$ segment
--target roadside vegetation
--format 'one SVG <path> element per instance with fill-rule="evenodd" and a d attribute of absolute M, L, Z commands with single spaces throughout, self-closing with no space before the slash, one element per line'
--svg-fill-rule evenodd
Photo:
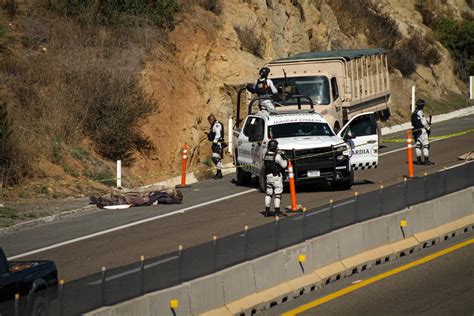
<path fill-rule="evenodd" d="M 371 45 L 384 48 L 388 50 L 391 69 L 398 69 L 404 77 L 408 77 L 416 71 L 416 64 L 422 64 L 427 66 L 439 64 L 441 60 L 441 56 L 436 47 L 435 42 L 433 37 L 429 35 L 424 36 L 419 33 L 414 33 L 409 39 L 403 39 L 397 25 L 397 22 L 390 16 L 384 13 L 379 12 L 378 7 L 368 0 L 356 0 L 352 1 L 334 0 L 329 3 L 335 12 L 339 13 L 337 16 L 339 25 L 346 34 L 356 37 L 362 29 L 368 40 Z"/>
<path fill-rule="evenodd" d="M 175 0 L 140 1 L 92 0 L 42 0 L 17 3 L 13 0 L 4 2 L 0 23 L 0 116 L 0 188 L 20 184 L 26 177 L 47 177 L 35 169 L 35 165 L 43 158 L 64 169 L 66 173 L 74 177 L 84 176 L 88 178 L 105 182 L 113 174 L 106 163 L 92 170 L 80 166 L 80 162 L 71 153 L 71 148 L 80 148 L 84 151 L 94 152 L 106 162 L 121 159 L 125 165 L 132 165 L 138 154 L 148 155 L 154 151 L 152 143 L 141 131 L 140 124 L 159 106 L 140 88 L 140 73 L 147 54 L 157 43 L 164 40 L 165 31 L 173 27 L 173 15 L 181 8 Z"/>
<path fill-rule="evenodd" d="M 433 29 L 436 37 L 451 53 L 456 63 L 456 72 L 460 79 L 467 82 L 469 75 L 474 74 L 474 14 L 471 12 L 463 12 L 461 20 L 455 19 L 452 13 L 448 11 L 449 6 L 444 7 L 445 11 L 439 8 L 441 4 L 437 1 L 433 0 L 425 0 L 418 3 L 416 7 L 423 19 L 423 23 Z M 467 3 L 473 8 L 473 2 L 468 0 Z"/>

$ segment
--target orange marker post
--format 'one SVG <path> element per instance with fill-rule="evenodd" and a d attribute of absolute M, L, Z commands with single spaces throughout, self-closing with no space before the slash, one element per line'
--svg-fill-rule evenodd
<path fill-rule="evenodd" d="M 412 140 L 412 132 L 409 128 L 409 130 L 407 130 L 407 149 L 408 167 L 408 177 L 412 177 L 414 176 L 413 167 L 413 159 Z"/>
<path fill-rule="evenodd" d="M 177 188 L 188 188 L 191 186 L 186 184 L 186 170 L 187 166 L 188 154 L 189 146 L 185 144 L 182 149 L 182 167 L 181 184 L 174 186 Z"/>
<path fill-rule="evenodd" d="M 300 209 L 297 204 L 296 195 L 295 182 L 294 177 L 293 166 L 291 162 L 292 161 L 288 161 L 288 165 L 289 179 L 290 186 L 291 204 L 291 208 L 290 210 L 294 212 L 297 211 L 301 210 Z"/>

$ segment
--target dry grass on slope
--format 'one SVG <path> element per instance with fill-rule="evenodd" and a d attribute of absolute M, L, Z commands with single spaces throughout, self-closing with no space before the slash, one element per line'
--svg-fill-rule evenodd
<path fill-rule="evenodd" d="M 139 84 L 139 75 L 148 52 L 159 40 L 162 33 L 155 27 L 145 23 L 124 27 L 117 25 L 108 26 L 81 22 L 78 18 L 66 16 L 37 7 L 30 7 L 16 12 L 16 18 L 2 18 L 6 31 L 0 55 L 0 100 L 6 104 L 7 119 L 0 129 L 6 124 L 13 132 L 8 135 L 8 150 L 0 152 L 0 187 L 22 183 L 22 178 L 41 175 L 43 171 L 35 170 L 39 159 L 46 159 L 61 167 L 74 177 L 88 176 L 87 169 L 71 170 L 71 165 L 64 162 L 74 159 L 71 150 L 82 146 L 83 140 L 88 139 L 100 157 L 111 160 L 120 159 L 127 165 L 133 163 L 137 152 L 148 153 L 153 151 L 152 142 L 142 133 L 140 125 L 146 117 L 156 109 L 156 103 L 144 93 Z"/>

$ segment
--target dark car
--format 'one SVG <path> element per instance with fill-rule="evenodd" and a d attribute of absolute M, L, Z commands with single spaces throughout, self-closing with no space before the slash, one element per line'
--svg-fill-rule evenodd
<path fill-rule="evenodd" d="M 56 266 L 53 261 L 7 261 L 7 260 L 2 248 L 0 248 L 0 314 L 8 314 L 15 312 L 15 304 L 21 315 L 47 315 L 48 302 L 57 296 L 57 292 L 58 278 Z M 21 297 L 16 305 L 14 301 L 17 294 Z"/>

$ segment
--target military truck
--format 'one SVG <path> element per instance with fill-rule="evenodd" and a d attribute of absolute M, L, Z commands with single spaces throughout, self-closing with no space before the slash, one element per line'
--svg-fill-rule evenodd
<path fill-rule="evenodd" d="M 276 107 L 277 111 L 281 110 L 285 111 L 291 108 L 296 108 L 298 102 L 291 95 L 302 95 L 309 96 L 315 104 L 315 111 L 321 114 L 330 125 L 336 133 L 352 118 L 356 115 L 365 112 L 374 112 L 377 120 L 386 121 L 390 115 L 389 107 L 391 102 L 390 85 L 387 56 L 386 50 L 379 48 L 303 53 L 272 61 L 266 65 L 271 71 L 269 77 L 280 91 L 278 98 L 285 98 L 284 107 Z"/>

